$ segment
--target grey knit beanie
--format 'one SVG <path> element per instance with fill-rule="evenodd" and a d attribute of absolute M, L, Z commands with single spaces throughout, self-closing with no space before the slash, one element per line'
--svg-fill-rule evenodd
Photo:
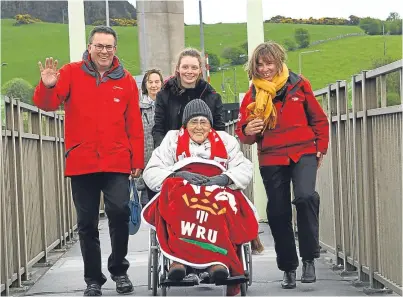
<path fill-rule="evenodd" d="M 211 111 L 209 107 L 203 100 L 199 99 L 193 99 L 186 105 L 183 114 L 182 123 L 185 128 L 189 120 L 195 117 L 199 116 L 203 116 L 207 118 L 210 122 L 211 126 L 213 125 L 213 117 Z"/>

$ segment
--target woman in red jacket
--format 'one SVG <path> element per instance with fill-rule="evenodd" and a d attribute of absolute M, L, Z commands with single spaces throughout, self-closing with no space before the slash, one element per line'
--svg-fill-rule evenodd
<path fill-rule="evenodd" d="M 292 225 L 292 212 L 291 203 L 296 206 L 299 243 L 299 250 L 303 265 L 301 282 L 311 283 L 316 281 L 314 259 L 319 257 L 319 244 L 318 240 L 319 226 L 319 196 L 315 189 L 317 171 L 327 150 L 329 135 L 329 124 L 326 116 L 314 95 L 308 80 L 288 70 L 285 63 L 286 53 L 280 45 L 274 42 L 267 42 L 259 45 L 254 51 L 248 65 L 248 75 L 252 81 L 252 85 L 244 97 L 240 111 L 236 132 L 241 142 L 248 144 L 257 143 L 260 171 L 268 198 L 267 211 L 268 222 L 275 242 L 278 268 L 284 272 L 282 287 L 289 289 L 296 287 L 296 269 L 299 265 Z M 295 199 L 291 201 L 291 195 L 290 184 L 292 180 Z"/>

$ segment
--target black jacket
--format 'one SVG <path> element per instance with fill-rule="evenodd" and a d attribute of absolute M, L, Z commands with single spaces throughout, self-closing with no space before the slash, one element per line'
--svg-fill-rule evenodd
<path fill-rule="evenodd" d="M 198 83 L 195 88 L 189 89 L 181 89 L 178 84 L 176 77 L 173 77 L 166 81 L 160 92 L 157 95 L 155 106 L 155 124 L 153 128 L 152 133 L 154 140 L 154 146 L 158 147 L 169 130 L 179 130 L 182 124 L 182 117 L 185 106 L 190 101 L 198 98 L 203 100 L 210 107 L 213 117 L 213 128 L 218 131 L 221 130 L 221 131 L 225 130 L 225 125 L 223 115 L 223 106 L 221 96 L 217 93 L 215 91 L 212 86 L 205 81 L 201 79 Z"/>

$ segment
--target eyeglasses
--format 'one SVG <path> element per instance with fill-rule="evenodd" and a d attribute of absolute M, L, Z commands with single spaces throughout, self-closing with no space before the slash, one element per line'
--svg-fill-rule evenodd
<path fill-rule="evenodd" d="M 188 124 L 190 128 L 194 128 L 200 124 L 201 127 L 204 128 L 208 128 L 210 127 L 210 123 L 207 119 L 203 118 L 202 119 L 194 118 L 189 121 Z"/>
<path fill-rule="evenodd" d="M 117 47 L 113 45 L 104 45 L 100 44 L 97 44 L 93 45 L 98 52 L 104 51 L 102 50 L 105 48 L 107 52 L 111 52 Z"/>

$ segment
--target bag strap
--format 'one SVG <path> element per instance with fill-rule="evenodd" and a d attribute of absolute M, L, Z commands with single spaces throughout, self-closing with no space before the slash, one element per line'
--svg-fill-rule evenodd
<path fill-rule="evenodd" d="M 139 203 L 139 198 L 138 193 L 136 188 L 134 179 L 132 177 L 129 181 L 129 186 L 130 200 L 132 200 L 138 203 Z M 133 191 L 133 195 L 131 194 Z"/>

